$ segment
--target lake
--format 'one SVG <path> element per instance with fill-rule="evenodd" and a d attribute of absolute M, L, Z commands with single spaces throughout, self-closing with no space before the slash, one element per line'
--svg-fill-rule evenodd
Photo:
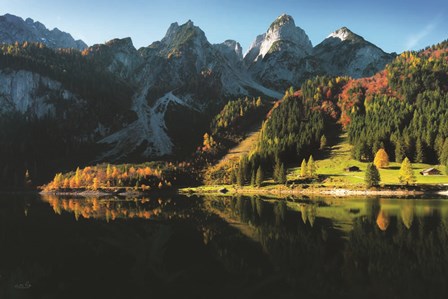
<path fill-rule="evenodd" d="M 382 198 L 356 199 L 292 198 L 280 201 L 257 197 L 188 197 L 179 195 L 133 199 L 115 198 L 88 199 L 51 196 L 1 194 L 0 199 L 0 298 L 271 298 L 448 298 L 448 200 L 431 198 L 409 199 Z"/>

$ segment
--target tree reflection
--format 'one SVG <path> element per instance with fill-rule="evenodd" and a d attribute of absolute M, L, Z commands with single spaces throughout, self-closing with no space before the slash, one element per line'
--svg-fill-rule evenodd
<path fill-rule="evenodd" d="M 149 198 L 138 198 L 124 200 L 120 200 L 93 198 L 64 198 L 53 195 L 44 195 L 41 199 L 50 204 L 55 214 L 60 215 L 64 212 L 72 213 L 77 221 L 81 218 L 88 219 L 99 219 L 106 220 L 107 222 L 119 219 L 154 219 L 162 218 L 169 219 L 176 215 L 180 217 L 188 217 L 185 215 L 177 215 L 173 203 L 171 199 L 163 199 L 152 200 Z"/>

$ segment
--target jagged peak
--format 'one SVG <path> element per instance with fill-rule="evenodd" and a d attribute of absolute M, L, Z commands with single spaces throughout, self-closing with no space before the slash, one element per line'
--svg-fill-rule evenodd
<path fill-rule="evenodd" d="M 171 24 L 165 36 L 161 42 L 166 45 L 177 46 L 183 44 L 189 40 L 193 37 L 197 37 L 203 41 L 207 41 L 205 34 L 199 27 L 194 25 L 193 21 L 189 20 L 185 23 L 181 25 L 176 22 Z"/>
<path fill-rule="evenodd" d="M 284 43 L 294 45 L 289 49 L 296 48 L 301 49 L 297 53 L 301 52 L 301 55 L 306 55 L 312 51 L 312 44 L 304 30 L 296 26 L 293 18 L 289 15 L 283 14 L 276 19 L 270 26 L 261 43 L 258 39 L 254 42 L 253 46 L 254 50 L 259 48 L 259 52 L 256 56 L 256 60 L 259 57 L 264 58 L 269 53 L 276 50 L 275 46 Z"/>
<path fill-rule="evenodd" d="M 330 34 L 327 38 L 336 38 L 342 41 L 350 40 L 354 41 L 358 40 L 362 40 L 364 39 L 360 36 L 352 32 L 351 30 L 344 26 Z"/>
<path fill-rule="evenodd" d="M 242 48 L 239 42 L 230 39 L 223 42 L 224 43 L 213 45 L 217 48 L 225 55 L 229 55 L 228 56 L 237 54 L 236 55 L 236 56 L 238 60 L 242 60 L 243 58 Z"/>
<path fill-rule="evenodd" d="M 282 14 L 271 24 L 268 30 L 269 31 L 273 31 L 277 30 L 282 27 L 287 26 L 296 27 L 295 22 L 292 16 L 286 14 Z"/>
<path fill-rule="evenodd" d="M 24 22 L 24 20 L 20 17 L 7 13 L 6 14 L 2 16 L 9 22 Z"/>

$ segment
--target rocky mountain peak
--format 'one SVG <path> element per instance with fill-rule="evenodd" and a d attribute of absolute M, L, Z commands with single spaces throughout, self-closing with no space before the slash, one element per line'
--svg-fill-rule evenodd
<path fill-rule="evenodd" d="M 327 38 L 335 39 L 339 39 L 341 41 L 348 41 L 346 40 L 353 41 L 363 41 L 364 39 L 360 36 L 354 33 L 349 29 L 346 27 L 342 27 L 329 35 Z"/>
<path fill-rule="evenodd" d="M 192 40 L 198 41 L 201 44 L 207 42 L 204 32 L 190 20 L 184 24 L 180 25 L 176 22 L 171 24 L 165 36 L 161 42 L 167 46 L 171 48 L 177 48 L 186 43 Z"/>
<path fill-rule="evenodd" d="M 294 48 L 296 52 L 300 52 L 299 56 L 303 57 L 312 52 L 312 45 L 310 40 L 304 30 L 296 26 L 294 20 L 291 16 L 285 14 L 278 17 L 269 27 L 265 35 L 259 36 L 248 51 L 247 54 L 251 53 L 249 59 L 255 56 L 255 60 L 263 59 L 268 53 L 276 52 L 278 50 L 284 50 L 285 46 L 290 49 Z"/>
<path fill-rule="evenodd" d="M 26 41 L 31 42 L 40 42 L 51 48 L 72 48 L 80 50 L 87 48 L 87 46 L 82 40 L 74 40 L 70 34 L 63 32 L 57 28 L 50 31 L 41 23 L 29 18 L 25 20 L 19 17 L 9 14 L 5 14 L 4 16 L 0 16 L 0 43 L 12 44 L 16 42 L 22 42 Z"/>
<path fill-rule="evenodd" d="M 289 15 L 285 14 L 283 14 L 277 18 L 270 26 L 268 30 L 268 32 L 271 31 L 275 31 L 280 29 L 283 27 L 296 27 L 294 19 Z"/>
<path fill-rule="evenodd" d="M 213 46 L 224 56 L 230 61 L 242 61 L 243 59 L 242 48 L 240 44 L 234 40 L 227 40 L 221 44 L 217 44 Z"/>

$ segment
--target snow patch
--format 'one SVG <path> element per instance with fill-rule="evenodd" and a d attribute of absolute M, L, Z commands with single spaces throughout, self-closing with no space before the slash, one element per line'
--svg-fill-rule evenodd
<path fill-rule="evenodd" d="M 347 40 L 349 37 L 349 32 L 344 30 L 338 30 L 330 34 L 327 38 L 337 38 L 343 41 Z"/>

